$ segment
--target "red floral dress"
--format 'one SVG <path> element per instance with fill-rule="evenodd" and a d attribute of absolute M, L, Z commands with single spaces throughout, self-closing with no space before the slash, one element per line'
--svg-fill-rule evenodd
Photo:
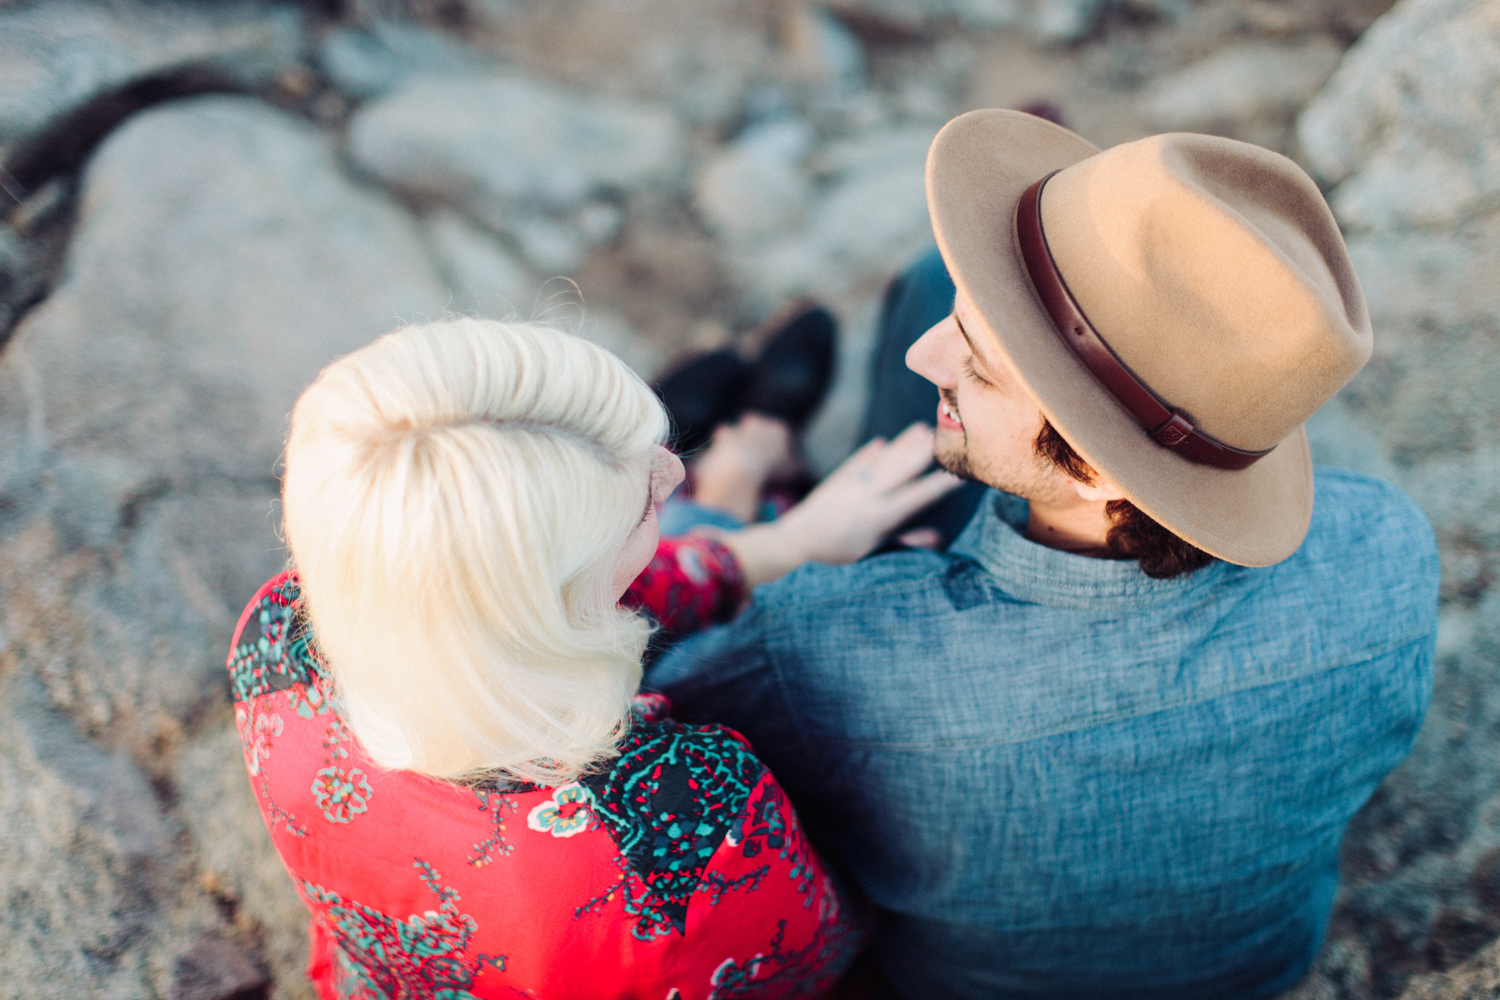
<path fill-rule="evenodd" d="M 660 627 L 657 646 L 715 623 L 731 619 L 746 596 L 745 582 L 739 563 L 728 549 L 706 536 L 661 537 L 652 560 L 626 591 L 621 603 L 651 615 Z"/>
<path fill-rule="evenodd" d="M 268 581 L 242 614 L 228 662 L 247 770 L 266 824 L 298 891 L 311 911 L 309 975 L 323 998 L 464 1000 L 496 997 L 681 999 L 814 996 L 829 988 L 848 967 L 863 940 L 863 929 L 807 841 L 781 789 L 738 734 L 719 726 L 687 726 L 669 719 L 661 695 L 638 696 L 635 722 L 609 769 L 556 788 L 522 785 L 486 788 L 452 784 L 373 764 L 347 727 L 330 677 L 317 657 L 299 609 L 299 582 L 292 572 Z M 674 608 L 650 603 L 678 583 L 684 558 L 728 556 L 697 541 L 666 540 L 654 575 L 636 593 L 662 622 L 673 622 Z M 686 605 L 702 621 L 718 616 L 739 583 L 710 571 Z"/>

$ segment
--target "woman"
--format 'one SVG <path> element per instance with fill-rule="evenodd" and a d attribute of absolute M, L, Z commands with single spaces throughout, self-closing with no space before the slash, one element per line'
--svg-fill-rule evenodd
<path fill-rule="evenodd" d="M 660 696 L 636 696 L 650 624 L 617 602 L 658 553 L 655 507 L 683 478 L 681 462 L 662 446 L 667 421 L 653 393 L 613 356 L 588 342 L 537 326 L 460 320 L 401 329 L 329 366 L 298 402 L 291 421 L 283 494 L 286 538 L 298 568 L 267 583 L 243 614 L 229 661 L 250 780 L 277 848 L 312 915 L 310 975 L 323 997 L 704 997 L 816 995 L 837 981 L 862 941 L 858 924 L 772 777 L 733 731 L 672 721 Z M 944 482 L 905 483 L 918 468 L 866 453 L 806 510 L 736 539 L 742 558 L 709 539 L 697 539 L 699 576 L 733 581 L 743 561 L 752 581 L 780 572 L 795 554 L 853 559 Z M 724 586 L 713 617 L 738 602 L 734 586 Z"/>

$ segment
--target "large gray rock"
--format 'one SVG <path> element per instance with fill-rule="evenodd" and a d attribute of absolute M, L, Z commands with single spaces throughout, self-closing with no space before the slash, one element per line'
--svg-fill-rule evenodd
<path fill-rule="evenodd" d="M 811 203 L 800 208 L 803 225 L 754 232 L 746 222 L 738 232 L 755 234 L 756 239 L 732 238 L 726 241 L 724 260 L 739 287 L 761 312 L 776 308 L 791 295 L 839 296 L 856 289 L 867 291 L 882 284 L 932 240 L 926 202 L 924 178 L 926 150 L 936 129 L 902 128 L 870 130 L 831 144 L 812 154 L 807 170 L 817 182 Z M 724 230 L 727 211 L 713 220 Z M 705 208 L 704 189 L 700 188 L 700 209 Z"/>
<path fill-rule="evenodd" d="M 173 775 L 181 796 L 180 814 L 195 847 L 200 882 L 220 904 L 232 905 L 263 937 L 261 957 L 283 997 L 311 995 L 302 972 L 307 960 L 307 911 L 274 850 L 246 776 L 242 745 L 232 719 L 222 716 L 182 750 Z"/>
<path fill-rule="evenodd" d="M 1500 491 L 1492 448 L 1500 423 L 1500 276 L 1500 129 L 1490 107 L 1500 81 L 1500 3 L 1495 0 L 1406 0 L 1381 19 L 1350 51 L 1324 91 L 1299 120 L 1298 135 L 1312 167 L 1335 185 L 1329 194 L 1368 294 L 1377 333 L 1375 358 L 1345 395 L 1361 419 L 1387 446 L 1401 470 L 1400 477 L 1429 511 L 1445 551 L 1445 595 L 1471 601 L 1500 568 L 1500 542 L 1490 512 Z"/>
<path fill-rule="evenodd" d="M 1500 971 L 1500 865 L 1500 643 L 1493 641 L 1500 612 L 1500 452 L 1494 445 L 1500 430 L 1500 215 L 1500 137 L 1491 108 L 1500 66 L 1500 4 L 1493 0 L 1402 0 L 1358 42 L 1297 125 L 1303 151 L 1314 170 L 1333 185 L 1330 196 L 1367 294 L 1376 333 L 1374 358 L 1338 399 L 1348 419 L 1323 428 L 1326 446 L 1368 456 L 1373 441 L 1389 460 L 1388 476 L 1407 488 L 1427 512 L 1438 536 L 1443 574 L 1437 684 L 1427 720 L 1410 759 L 1386 781 L 1345 837 L 1342 891 L 1328 942 L 1313 974 L 1293 995 L 1300 1000 L 1342 1000 L 1402 996 L 1415 1000 L 1492 997 Z"/>
<path fill-rule="evenodd" d="M 180 888 L 192 868 L 176 848 L 177 824 L 166 818 L 146 773 L 126 754 L 105 751 L 82 739 L 68 720 L 50 708 L 41 685 L 34 677 L 11 675 L 0 687 L 0 807 L 4 832 L 0 844 L 0 996 L 12 1000 L 76 1000 L 80 998 L 131 998 L 167 994 L 166 965 L 179 948 L 177 937 L 226 929 L 211 905 L 200 899 L 184 906 Z"/>
<path fill-rule="evenodd" d="M 830 6 L 847 17 L 872 21 L 915 34 L 931 32 L 947 21 L 956 21 L 967 27 L 990 30 L 1019 28 L 1046 42 L 1079 41 L 1091 32 L 1101 11 L 1110 6 L 1122 7 L 1149 14 L 1172 16 L 1180 13 L 1181 5 L 1168 0 L 1137 0 L 1127 3 L 1120 0 L 831 0 Z"/>
<path fill-rule="evenodd" d="M 1493 212 L 1500 197 L 1500 119 L 1493 114 L 1493 98 L 1500 89 L 1500 4 L 1490 0 L 1405 0 L 1379 21 L 1352 47 L 1325 91 L 1301 118 L 1297 133 L 1312 167 L 1338 187 L 1331 198 L 1345 227 L 1364 229 L 1452 228 L 1472 215 Z"/>
<path fill-rule="evenodd" d="M 491 234 L 450 209 L 440 209 L 428 215 L 427 228 L 444 279 L 453 297 L 448 308 L 455 313 L 495 319 L 530 318 L 537 304 L 539 283 L 522 261 Z"/>
<path fill-rule="evenodd" d="M 300 58 L 302 16 L 295 7 L 245 2 L 206 4 L 120 0 L 104 3 L 87 0 L 50 0 L 0 9 L 0 151 L 95 96 L 138 77 L 187 64 L 210 66 L 248 85 L 265 84 L 276 72 Z"/>
<path fill-rule="evenodd" d="M 390 199 L 344 177 L 332 140 L 305 122 L 245 97 L 205 97 L 170 105 L 134 117 L 102 146 L 86 171 L 73 243 L 58 288 L 18 328 L 0 361 L 0 612 L 7 711 L 21 692 L 26 708 L 0 725 L 0 887 L 7 899 L 0 943 L 5 995 L 75 997 L 206 996 L 258 989 L 268 967 L 278 997 L 307 996 L 300 936 L 303 917 L 251 803 L 228 709 L 223 661 L 237 612 L 260 582 L 286 564 L 276 529 L 276 464 L 294 398 L 325 363 L 403 322 L 442 315 L 449 296 L 419 224 Z"/>
<path fill-rule="evenodd" d="M 1188 67 L 1155 82 L 1146 95 L 1146 111 L 1152 125 L 1162 131 L 1223 132 L 1265 119 L 1288 120 L 1317 94 L 1340 60 L 1343 48 L 1327 38 L 1315 38 L 1293 46 L 1251 42 L 1233 44 Z"/>
<path fill-rule="evenodd" d="M 319 45 L 316 56 L 318 65 L 334 84 L 347 94 L 360 99 L 370 99 L 382 96 L 413 76 L 469 75 L 486 68 L 487 62 L 481 54 L 466 48 L 444 33 L 403 22 L 379 21 L 365 30 L 341 28 L 328 32 Z"/>
<path fill-rule="evenodd" d="M 590 229 L 587 216 L 598 211 L 598 197 L 645 187 L 676 184 L 682 170 L 684 138 L 676 118 L 664 107 L 618 98 L 590 95 L 522 77 L 491 76 L 478 78 L 419 78 L 361 110 L 349 126 L 348 149 L 353 162 L 369 175 L 419 197 L 450 205 L 498 232 L 509 235 L 543 271 L 570 271 L 597 237 Z"/>
<path fill-rule="evenodd" d="M 105 142 L 86 173 L 80 218 L 61 283 L 52 297 L 19 327 L 0 367 L 0 373 L 29 400 L 37 444 L 109 462 L 112 476 L 128 477 L 127 493 L 156 478 L 183 483 L 209 478 L 266 482 L 278 457 L 290 405 L 322 364 L 402 322 L 440 315 L 446 298 L 415 223 L 396 204 L 345 179 L 329 139 L 309 125 L 248 98 L 208 97 L 177 103 L 135 118 Z"/>
<path fill-rule="evenodd" d="M 713 232 L 732 243 L 753 243 L 795 232 L 803 226 L 812 200 L 812 184 L 801 165 L 814 140 L 806 125 L 796 120 L 787 120 L 754 127 L 708 161 L 696 181 L 694 203 L 699 215 Z"/>

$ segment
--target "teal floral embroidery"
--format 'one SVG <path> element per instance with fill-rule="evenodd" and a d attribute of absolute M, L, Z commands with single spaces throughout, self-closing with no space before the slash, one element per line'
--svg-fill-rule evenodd
<path fill-rule="evenodd" d="M 671 932 L 685 933 L 688 902 L 702 881 L 704 870 L 746 805 L 764 770 L 740 739 L 717 727 L 688 728 L 667 718 L 657 722 L 638 722 L 620 745 L 619 759 L 609 770 L 585 776 L 581 782 L 595 794 L 593 814 L 615 842 L 650 895 L 639 903 L 638 921 L 631 934 L 642 941 Z M 627 896 L 627 913 L 634 914 Z"/>
<path fill-rule="evenodd" d="M 588 829 L 592 818 L 593 796 L 589 790 L 576 781 L 557 787 L 552 796 L 532 809 L 527 818 L 528 827 L 534 831 L 550 833 L 553 837 L 562 838 L 571 837 Z"/>
<path fill-rule="evenodd" d="M 349 823 L 355 815 L 366 813 L 373 791 L 361 769 L 355 768 L 347 772 L 337 766 L 329 766 L 317 771 L 312 787 L 312 793 L 328 821 L 336 823 Z"/>
<path fill-rule="evenodd" d="M 506 826 L 502 819 L 506 809 L 515 810 L 517 806 L 513 798 L 497 791 L 476 790 L 480 810 L 488 813 L 492 824 L 491 836 L 473 846 L 473 851 L 466 860 L 470 866 L 481 867 L 492 863 L 496 858 L 510 855 L 514 848 L 503 836 Z"/>
<path fill-rule="evenodd" d="M 335 715 L 330 718 L 321 747 L 328 753 L 325 763 L 330 764 L 336 760 L 350 757 L 348 749 L 343 745 L 344 741 L 352 739 L 352 734 L 344 720 L 339 715 Z"/>
<path fill-rule="evenodd" d="M 268 715 L 263 712 L 256 712 L 249 736 L 247 758 L 249 774 L 257 777 L 261 771 L 261 762 L 269 758 L 274 739 L 283 733 L 283 721 L 279 715 Z"/>
<path fill-rule="evenodd" d="M 302 719 L 310 719 L 317 715 L 326 715 L 334 706 L 335 697 L 331 680 L 328 675 L 311 670 L 305 670 L 308 681 L 291 688 L 288 695 L 291 706 Z M 304 645 L 304 653 L 308 660 L 312 660 L 311 654 Z"/>
<path fill-rule="evenodd" d="M 467 948 L 478 928 L 474 918 L 458 910 L 459 893 L 441 883 L 441 876 L 426 862 L 415 860 L 420 878 L 439 899 L 440 908 L 400 920 L 305 880 L 301 886 L 311 902 L 327 906 L 322 916 L 338 943 L 338 996 L 365 998 L 431 998 L 435 1000 L 474 1000 L 475 979 L 488 968 L 505 971 L 506 956 L 469 955 Z"/>

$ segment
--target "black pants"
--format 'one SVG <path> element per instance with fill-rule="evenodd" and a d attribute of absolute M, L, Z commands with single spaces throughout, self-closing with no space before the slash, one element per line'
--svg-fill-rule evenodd
<path fill-rule="evenodd" d="M 875 437 L 890 438 L 914 422 L 934 423 L 939 399 L 937 387 L 905 366 L 905 353 L 921 335 L 951 312 L 956 289 L 936 248 L 930 249 L 892 282 L 886 292 L 877 330 L 877 340 L 872 365 L 869 400 L 860 435 L 861 443 Z M 910 519 L 905 527 L 934 527 L 941 533 L 945 549 L 971 519 L 986 487 L 979 483 L 968 483 Z"/>

